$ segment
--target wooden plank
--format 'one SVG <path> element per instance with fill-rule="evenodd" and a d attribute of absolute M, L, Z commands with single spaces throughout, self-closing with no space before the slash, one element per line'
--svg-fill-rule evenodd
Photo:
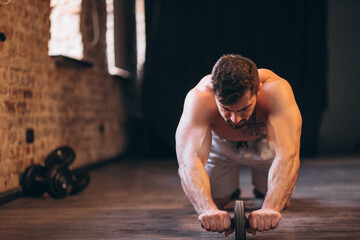
<path fill-rule="evenodd" d="M 152 161 L 144 159 L 129 159 L 125 161 L 116 162 L 91 171 L 92 181 L 87 189 L 77 196 L 71 196 L 61 200 L 51 199 L 47 194 L 40 198 L 21 198 L 0 207 L 0 227 L 1 239 L 225 239 L 224 235 L 204 231 L 197 220 L 197 215 L 183 193 L 177 173 L 177 164 L 175 159 L 160 161 Z M 291 207 L 283 212 L 283 217 L 278 228 L 274 231 L 259 233 L 255 236 L 248 235 L 248 239 L 360 239 L 360 159 L 350 160 L 338 159 L 342 161 L 303 161 L 297 186 L 293 196 Z M 241 174 L 241 186 L 244 198 L 252 198 L 252 187 L 250 183 L 250 170 L 242 167 Z M 235 239 L 233 234 L 227 239 Z"/>

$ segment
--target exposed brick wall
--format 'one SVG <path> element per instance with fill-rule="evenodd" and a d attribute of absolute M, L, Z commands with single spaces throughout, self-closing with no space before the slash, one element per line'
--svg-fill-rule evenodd
<path fill-rule="evenodd" d="M 78 69 L 57 67 L 52 59 L 48 54 L 48 43 L 50 35 L 50 0 L 16 0 L 0 8 L 0 31 L 6 35 L 6 41 L 0 43 L 0 193 L 19 186 L 19 175 L 28 166 L 35 163 L 42 163 L 49 152 L 61 145 L 69 145 L 74 148 L 77 157 L 73 167 L 81 166 L 107 159 L 121 154 L 124 150 L 126 139 L 123 127 L 124 117 L 122 102 L 121 82 L 112 78 L 107 71 L 105 55 L 105 33 L 102 29 L 100 42 L 95 48 L 89 49 L 88 44 L 84 44 L 85 57 L 95 64 L 92 68 Z M 101 25 L 105 25 L 105 0 L 99 5 Z M 26 129 L 34 129 L 34 143 L 26 143 Z M 90 21 L 84 21 L 81 28 L 83 33 L 91 32 L 92 27 Z M 87 15 L 91 13 L 84 3 L 83 18 L 87 20 Z"/>

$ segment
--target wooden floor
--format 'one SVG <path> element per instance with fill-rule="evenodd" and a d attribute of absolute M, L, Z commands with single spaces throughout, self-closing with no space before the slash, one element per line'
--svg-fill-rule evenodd
<path fill-rule="evenodd" d="M 61 200 L 55 200 L 45 195 L 41 199 L 21 198 L 0 207 L 0 239 L 8 240 L 15 239 L 131 239 L 235 239 L 233 234 L 227 238 L 220 234 L 207 232 L 203 230 L 197 220 L 197 215 L 183 194 L 177 174 L 177 165 L 176 160 L 164 160 L 152 161 L 144 159 L 128 159 L 91 171 L 92 180 L 90 186 L 81 194 Z M 247 239 L 360 239 L 360 158 L 336 158 L 338 159 L 303 160 L 297 186 L 293 196 L 291 207 L 283 212 L 283 217 L 278 228 L 270 232 L 259 233 L 255 236 L 247 234 Z M 252 198 L 249 169 L 243 168 L 241 173 L 241 186 L 244 198 Z M 248 207 L 260 207 L 261 202 L 253 200 L 248 200 Z"/>

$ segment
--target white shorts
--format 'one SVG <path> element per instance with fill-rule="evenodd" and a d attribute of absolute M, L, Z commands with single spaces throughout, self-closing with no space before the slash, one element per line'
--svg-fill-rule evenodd
<path fill-rule="evenodd" d="M 222 198 L 230 195 L 239 188 L 239 181 L 240 165 L 245 165 L 251 167 L 252 179 L 252 183 L 257 190 L 266 195 L 267 189 L 267 182 L 268 172 L 275 156 L 269 148 L 269 147 L 266 135 L 255 140 L 244 142 L 235 142 L 221 139 L 212 131 L 212 144 L 209 157 L 205 167 L 210 179 L 212 198 Z"/>

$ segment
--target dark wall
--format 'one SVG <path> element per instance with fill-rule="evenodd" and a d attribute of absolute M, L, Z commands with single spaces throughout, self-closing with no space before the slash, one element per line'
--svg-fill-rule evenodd
<path fill-rule="evenodd" d="M 220 56 L 227 53 L 237 53 L 250 58 L 261 68 L 267 68 L 272 70 L 289 81 L 293 87 L 303 117 L 302 154 L 309 155 L 315 154 L 317 150 L 317 139 L 322 112 L 326 104 L 326 1 L 268 1 L 264 0 L 250 1 L 229 0 L 225 1 L 208 0 L 204 1 L 180 1 L 152 0 L 146 2 L 147 49 L 143 83 L 145 127 L 147 132 L 145 145 L 156 153 L 168 149 L 173 150 L 175 132 L 181 113 L 186 93 L 205 75 L 210 73 L 213 65 Z"/>
<path fill-rule="evenodd" d="M 328 45 L 329 53 L 328 82 L 329 106 L 324 115 L 321 127 L 319 143 L 319 151 L 321 155 L 343 155 L 360 156 L 360 106 L 360 96 L 359 92 L 360 88 L 360 83 L 359 79 L 360 73 L 360 13 L 360 1 L 356 0 L 329 0 L 328 13 Z"/>

